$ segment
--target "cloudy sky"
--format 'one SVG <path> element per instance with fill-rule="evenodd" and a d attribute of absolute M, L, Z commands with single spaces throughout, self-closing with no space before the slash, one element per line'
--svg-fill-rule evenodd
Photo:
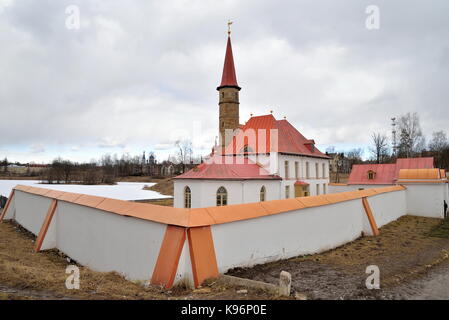
<path fill-rule="evenodd" d="M 277 118 L 285 117 L 308 138 L 313 138 L 322 150 L 332 145 L 341 150 L 369 145 L 372 131 L 390 133 L 390 117 L 409 112 L 419 112 L 424 133 L 429 136 L 435 130 L 445 130 L 449 119 L 449 34 L 449 1 L 400 1 L 326 0 L 310 1 L 225 0 L 221 1 L 187 0 L 159 1 L 135 0 L 122 1 L 116 0 L 0 0 L 0 158 L 24 162 L 46 162 L 58 156 L 78 161 L 87 161 L 107 153 L 138 155 L 143 151 L 154 151 L 160 160 L 172 153 L 173 142 L 180 137 L 191 137 L 198 153 L 208 153 L 218 130 L 218 98 L 216 88 L 220 81 L 225 51 L 227 20 L 234 20 L 232 38 L 238 80 L 241 87 L 240 119 L 243 124 L 251 114 L 260 115 L 273 110 Z M 368 5 L 377 5 L 380 13 L 379 29 L 367 29 Z M 72 4 L 79 10 L 80 26 L 73 29 L 73 8 Z"/>

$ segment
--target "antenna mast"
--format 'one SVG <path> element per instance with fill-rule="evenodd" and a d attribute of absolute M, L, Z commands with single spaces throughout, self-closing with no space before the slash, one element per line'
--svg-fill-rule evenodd
<path fill-rule="evenodd" d="M 396 117 L 392 117 L 394 118 L 391 118 L 392 124 L 392 142 L 393 156 L 396 156 L 397 154 L 397 148 L 396 131 L 396 125 L 397 125 L 396 121 Z"/>

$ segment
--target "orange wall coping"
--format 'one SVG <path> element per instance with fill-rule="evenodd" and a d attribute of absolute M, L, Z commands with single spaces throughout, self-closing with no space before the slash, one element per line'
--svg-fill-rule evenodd
<path fill-rule="evenodd" d="M 441 179 L 441 173 L 440 169 L 401 169 L 399 172 L 399 176 L 398 180 L 411 179 L 415 180 L 426 179 Z"/>
<path fill-rule="evenodd" d="M 49 198 L 76 204 L 101 210 L 103 211 L 160 223 L 185 227 L 196 227 L 213 225 L 255 218 L 308 208 L 333 204 L 362 198 L 390 192 L 405 190 L 404 186 L 398 185 L 386 187 L 352 191 L 314 196 L 269 201 L 225 206 L 189 209 L 178 208 L 106 198 L 82 194 L 73 193 L 41 188 L 18 185 L 13 189 L 19 191 L 42 196 Z"/>
<path fill-rule="evenodd" d="M 330 183 L 327 185 L 332 186 L 348 186 L 348 184 L 346 183 Z"/>
<path fill-rule="evenodd" d="M 447 180 L 400 180 L 396 182 L 399 184 L 436 184 L 441 184 L 448 183 L 449 181 Z"/>

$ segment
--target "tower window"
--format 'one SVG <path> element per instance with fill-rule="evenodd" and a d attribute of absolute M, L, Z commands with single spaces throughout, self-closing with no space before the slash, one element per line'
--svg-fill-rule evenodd
<path fill-rule="evenodd" d="M 220 187 L 217 191 L 217 206 L 226 206 L 227 204 L 227 191 L 224 187 Z"/>
<path fill-rule="evenodd" d="M 265 186 L 262 186 L 261 190 L 260 191 L 260 201 L 262 202 L 266 200 L 266 191 Z"/>
<path fill-rule="evenodd" d="M 306 178 L 309 179 L 310 179 L 310 173 L 309 162 L 306 162 Z"/>
<path fill-rule="evenodd" d="M 191 191 L 189 187 L 187 185 L 184 190 L 184 207 L 187 208 L 191 208 Z"/>
<path fill-rule="evenodd" d="M 221 98 L 224 98 L 225 93 L 223 92 L 221 92 Z"/>
<path fill-rule="evenodd" d="M 299 179 L 299 165 L 298 161 L 295 161 L 295 178 L 298 179 Z"/>

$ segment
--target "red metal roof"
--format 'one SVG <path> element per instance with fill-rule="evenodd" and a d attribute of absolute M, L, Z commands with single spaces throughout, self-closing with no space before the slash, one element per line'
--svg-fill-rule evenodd
<path fill-rule="evenodd" d="M 298 180 L 293 184 L 296 185 L 309 185 L 309 183 L 302 181 Z"/>
<path fill-rule="evenodd" d="M 177 179 L 212 179 L 235 180 L 281 180 L 280 176 L 274 175 L 270 175 L 269 172 L 264 169 L 259 165 L 247 158 L 235 156 L 214 156 L 207 160 L 203 163 L 185 173 L 174 178 Z"/>
<path fill-rule="evenodd" d="M 396 183 L 399 175 L 399 170 L 404 169 L 429 169 L 434 168 L 433 161 L 434 163 L 433 157 L 429 157 L 425 158 L 419 158 L 397 159 L 396 164 L 369 164 L 353 165 L 348 181 L 348 184 L 361 184 L 368 185 L 391 184 Z M 368 172 L 371 171 L 375 172 L 374 179 L 368 179 Z"/>
<path fill-rule="evenodd" d="M 221 87 L 230 87 L 228 86 L 240 88 L 237 83 L 237 81 L 234 63 L 231 41 L 230 37 L 228 37 L 227 45 L 224 64 L 222 78 L 221 83 L 218 89 Z"/>
<path fill-rule="evenodd" d="M 244 146 L 248 146 L 248 153 L 262 153 L 277 152 L 293 154 L 305 155 L 324 158 L 330 158 L 314 146 L 314 140 L 307 139 L 286 120 L 276 120 L 272 114 L 268 115 L 251 117 L 247 122 L 236 134 L 232 142 L 225 148 L 225 154 L 242 154 Z M 275 131 L 271 130 L 277 130 L 277 142 Z"/>

